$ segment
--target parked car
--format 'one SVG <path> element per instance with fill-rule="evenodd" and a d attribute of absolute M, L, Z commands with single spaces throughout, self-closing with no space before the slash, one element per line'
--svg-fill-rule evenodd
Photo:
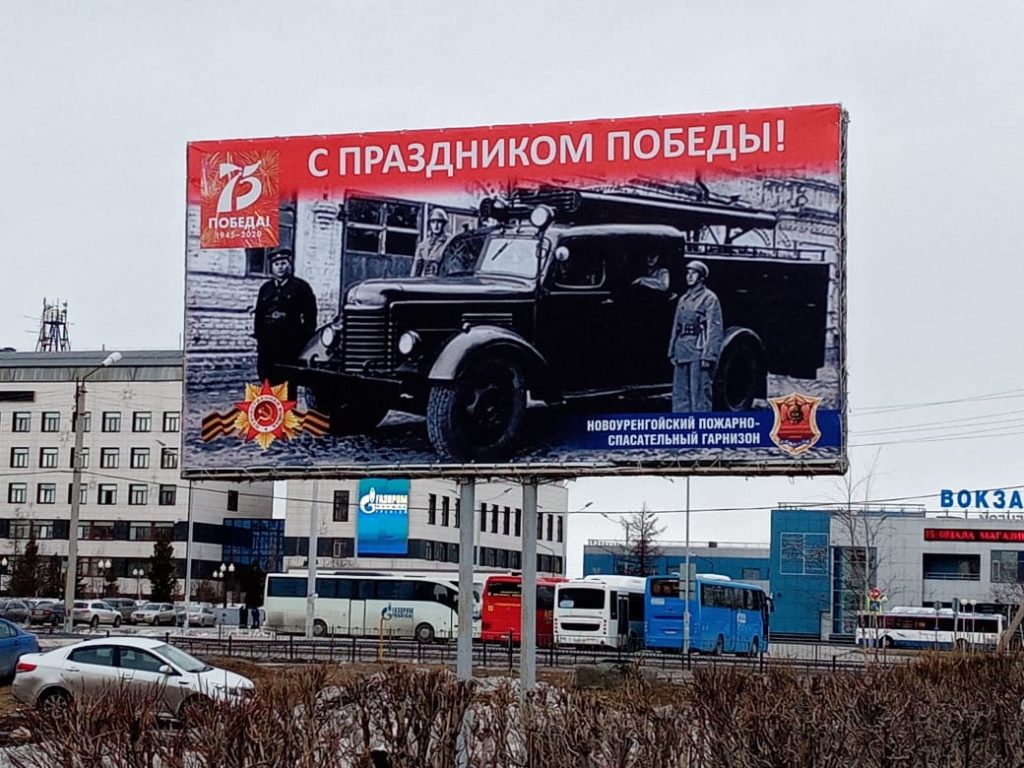
<path fill-rule="evenodd" d="M 28 623 L 31 625 L 44 625 L 57 626 L 63 623 L 65 616 L 65 610 L 63 601 L 51 600 L 43 600 L 35 603 L 30 611 Z"/>
<path fill-rule="evenodd" d="M 193 603 L 188 606 L 187 611 L 185 606 L 176 607 L 177 622 L 179 626 L 183 626 L 185 622 L 186 611 L 190 627 L 212 627 L 216 625 L 216 615 L 212 608 L 208 606 Z"/>
<path fill-rule="evenodd" d="M 153 626 L 165 625 L 172 626 L 176 623 L 176 612 L 173 604 L 169 603 L 161 603 L 149 602 L 132 612 L 131 621 L 137 624 L 149 624 Z"/>
<path fill-rule="evenodd" d="M 90 640 L 44 653 L 31 653 L 22 656 L 18 665 L 12 693 L 17 701 L 31 705 L 65 702 L 75 697 L 101 695 L 119 685 L 143 692 L 159 691 L 166 715 L 187 719 L 189 713 L 213 701 L 238 702 L 254 696 L 255 690 L 252 681 L 240 675 L 210 666 L 179 649 L 154 638 L 122 637 Z"/>
<path fill-rule="evenodd" d="M 137 608 L 135 600 L 128 598 L 107 598 L 103 601 L 117 611 L 121 614 L 123 624 L 131 621 L 131 615 Z"/>
<path fill-rule="evenodd" d="M 116 610 L 103 601 L 95 600 L 91 601 L 74 601 L 72 615 L 74 624 L 88 623 L 94 629 L 101 624 L 109 624 L 116 628 L 120 626 L 122 619 L 120 612 Z"/>
<path fill-rule="evenodd" d="M 8 599 L 4 599 L 0 601 L 0 617 L 9 621 L 23 623 L 27 621 L 29 616 L 29 606 L 24 600 Z"/>
<path fill-rule="evenodd" d="M 15 675 L 16 666 L 23 654 L 34 654 L 39 652 L 38 640 L 36 635 L 25 631 L 10 621 L 0 619 L 0 683 L 6 684 L 11 682 Z"/>

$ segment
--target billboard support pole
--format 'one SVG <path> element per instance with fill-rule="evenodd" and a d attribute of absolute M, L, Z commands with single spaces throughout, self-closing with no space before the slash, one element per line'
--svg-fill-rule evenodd
<path fill-rule="evenodd" d="M 690 629 L 691 622 L 690 603 L 691 595 L 690 591 L 692 582 L 691 575 L 690 550 L 690 477 L 687 475 L 685 487 L 685 555 L 684 578 L 685 587 L 684 600 L 683 641 L 683 650 L 684 660 L 688 657 L 690 650 Z"/>
<path fill-rule="evenodd" d="M 316 557 L 318 549 L 318 530 L 319 526 L 318 513 L 318 480 L 314 479 L 312 489 L 312 497 L 310 505 L 310 515 L 307 566 L 307 598 L 305 632 L 306 639 L 312 638 L 314 634 L 314 626 L 315 604 L 316 597 L 315 590 L 317 569 L 316 564 Z"/>
<path fill-rule="evenodd" d="M 459 551 L 458 606 L 457 667 L 457 679 L 465 681 L 472 679 L 473 589 L 473 552 L 474 536 L 475 480 L 471 477 L 459 479 Z"/>
<path fill-rule="evenodd" d="M 536 653 L 537 552 L 538 479 L 531 476 L 523 485 L 522 575 L 520 662 L 520 690 L 521 696 L 535 687 L 536 677 Z"/>
<path fill-rule="evenodd" d="M 189 618 L 189 606 L 192 600 L 192 565 L 194 526 L 193 507 L 193 500 L 194 488 L 191 479 L 188 485 L 189 493 L 187 507 L 187 528 L 186 551 L 185 596 L 185 606 L 183 629 L 187 631 L 190 627 Z"/>

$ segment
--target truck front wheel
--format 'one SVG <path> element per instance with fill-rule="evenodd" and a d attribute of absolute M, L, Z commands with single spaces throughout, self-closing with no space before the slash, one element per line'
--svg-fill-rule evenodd
<path fill-rule="evenodd" d="M 389 410 L 388 403 L 366 398 L 352 398 L 348 400 L 340 399 L 323 390 L 311 390 L 309 394 L 310 408 L 328 417 L 330 433 L 337 436 L 365 433 L 376 427 L 384 418 Z"/>
<path fill-rule="evenodd" d="M 428 436 L 439 455 L 444 460 L 490 463 L 504 461 L 509 458 L 519 438 L 526 412 L 526 382 L 522 367 L 515 361 L 499 355 L 483 354 L 468 361 L 453 381 L 434 384 L 429 391 L 427 409 Z"/>
<path fill-rule="evenodd" d="M 713 408 L 717 411 L 737 412 L 750 410 L 756 398 L 766 393 L 766 368 L 764 360 L 764 353 L 759 340 L 750 333 L 741 333 L 732 339 L 722 351 L 713 385 Z"/>

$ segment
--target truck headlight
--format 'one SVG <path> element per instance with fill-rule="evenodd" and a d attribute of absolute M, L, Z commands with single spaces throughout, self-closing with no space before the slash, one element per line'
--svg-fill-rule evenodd
<path fill-rule="evenodd" d="M 332 326 L 328 325 L 321 330 L 320 339 L 322 345 L 326 348 L 330 348 L 334 342 L 336 337 L 336 331 Z"/>
<path fill-rule="evenodd" d="M 407 356 L 414 350 L 421 341 L 420 336 L 413 331 L 407 331 L 399 337 L 397 346 L 400 353 Z"/>

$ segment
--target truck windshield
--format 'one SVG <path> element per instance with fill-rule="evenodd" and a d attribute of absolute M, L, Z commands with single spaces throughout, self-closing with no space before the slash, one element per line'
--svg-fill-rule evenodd
<path fill-rule="evenodd" d="M 480 234 L 454 238 L 445 250 L 440 270 L 440 276 L 455 276 L 475 274 L 501 274 L 528 277 L 533 277 L 538 273 L 537 254 L 537 239 L 529 237 L 489 236 Z"/>

